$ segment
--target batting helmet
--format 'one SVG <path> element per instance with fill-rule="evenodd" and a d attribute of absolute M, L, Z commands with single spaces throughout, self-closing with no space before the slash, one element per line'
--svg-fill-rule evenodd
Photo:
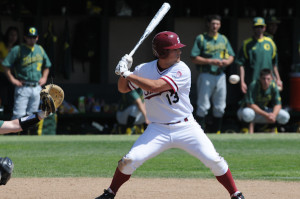
<path fill-rule="evenodd" d="M 161 32 L 155 35 L 154 39 L 152 41 L 152 49 L 155 56 L 161 58 L 167 57 L 168 53 L 167 54 L 167 50 L 172 49 L 178 49 L 186 46 L 180 42 L 180 40 L 177 34 L 173 32 L 167 31 L 163 31 L 165 32 Z"/>

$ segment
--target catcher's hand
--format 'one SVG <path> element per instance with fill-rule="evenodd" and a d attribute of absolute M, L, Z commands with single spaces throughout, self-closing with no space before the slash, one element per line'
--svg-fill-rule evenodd
<path fill-rule="evenodd" d="M 48 84 L 41 90 L 40 94 L 41 102 L 42 100 L 41 108 L 46 114 L 47 116 L 52 113 L 55 113 L 56 109 L 61 105 L 64 99 L 64 92 L 60 86 L 53 84 Z"/>

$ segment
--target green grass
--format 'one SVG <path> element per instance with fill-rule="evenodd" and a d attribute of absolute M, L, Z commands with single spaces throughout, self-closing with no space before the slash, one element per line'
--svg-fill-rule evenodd
<path fill-rule="evenodd" d="M 0 157 L 9 156 L 15 164 L 14 177 L 112 177 L 119 159 L 128 151 L 138 136 L 112 135 L 88 135 L 84 136 L 0 136 Z M 226 159 L 235 178 L 240 179 L 281 180 L 300 181 L 300 134 L 256 134 L 252 135 L 238 134 L 224 134 L 220 135 L 208 134 L 215 146 L 218 152 Z M 134 177 L 199 178 L 213 178 L 211 171 L 207 168 L 197 159 L 183 151 L 178 149 L 171 149 L 150 160 L 145 163 L 134 173 Z"/>

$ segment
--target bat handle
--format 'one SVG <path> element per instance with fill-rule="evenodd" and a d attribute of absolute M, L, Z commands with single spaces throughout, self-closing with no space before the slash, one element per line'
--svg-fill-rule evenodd
<path fill-rule="evenodd" d="M 129 53 L 129 57 L 132 57 L 136 50 L 136 48 L 135 48 Z"/>

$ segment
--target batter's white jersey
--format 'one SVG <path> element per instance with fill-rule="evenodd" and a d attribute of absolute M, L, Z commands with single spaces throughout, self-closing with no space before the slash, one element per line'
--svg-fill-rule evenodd
<path fill-rule="evenodd" d="M 172 90 L 166 91 L 159 93 L 155 93 L 143 90 L 144 94 L 147 116 L 150 121 L 156 123 L 171 123 L 181 121 L 193 114 L 193 108 L 190 102 L 189 96 L 191 85 L 191 72 L 189 68 L 185 63 L 181 61 L 175 64 L 167 69 L 160 71 L 157 65 L 158 60 L 154 60 L 154 61 L 147 63 L 142 64 L 136 67 L 133 73 L 138 76 L 149 79 L 156 80 L 160 78 L 167 82 L 172 88 Z M 129 82 L 129 86 L 132 90 L 138 88 L 133 83 Z"/>

